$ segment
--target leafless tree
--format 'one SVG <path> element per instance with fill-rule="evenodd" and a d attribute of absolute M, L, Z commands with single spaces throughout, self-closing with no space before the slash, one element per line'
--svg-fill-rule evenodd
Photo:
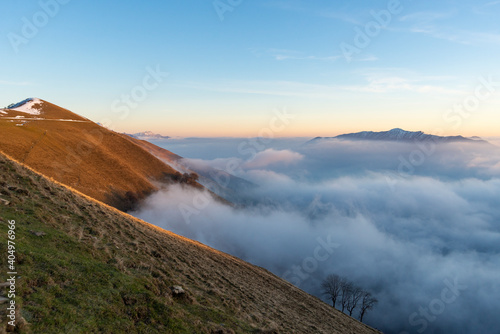
<path fill-rule="evenodd" d="M 346 308 L 350 316 L 352 316 L 353 311 L 355 310 L 362 296 L 363 296 L 364 290 L 359 287 L 352 284 L 351 285 L 351 286 L 347 300 Z"/>
<path fill-rule="evenodd" d="M 363 294 L 361 298 L 361 303 L 360 310 L 359 319 L 362 323 L 364 316 L 366 312 L 374 307 L 378 302 L 378 300 L 372 296 L 370 292 L 364 291 L 363 290 Z"/>
<path fill-rule="evenodd" d="M 321 286 L 324 294 L 328 296 L 328 297 L 332 302 L 332 306 L 336 308 L 337 301 L 339 297 L 341 294 L 341 290 L 342 284 L 344 280 L 339 275 L 333 274 L 329 274 L 323 281 Z"/>
<path fill-rule="evenodd" d="M 352 282 L 346 281 L 348 280 L 343 279 L 341 283 L 341 311 L 344 312 L 344 311 L 347 307 L 349 305 L 349 301 L 353 286 Z"/>
<path fill-rule="evenodd" d="M 359 319 L 362 321 L 367 311 L 373 308 L 378 303 L 377 299 L 373 297 L 371 293 L 359 287 L 352 282 L 341 276 L 335 274 L 331 274 L 324 279 L 321 286 L 323 292 L 331 301 L 334 308 L 339 304 L 343 313 L 346 311 L 351 317 L 355 310 L 359 308 Z"/>

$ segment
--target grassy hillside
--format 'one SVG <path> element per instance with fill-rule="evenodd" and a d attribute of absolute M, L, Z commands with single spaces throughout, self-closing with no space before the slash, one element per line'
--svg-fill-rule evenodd
<path fill-rule="evenodd" d="M 56 105 L 44 101 L 39 107 L 41 115 L 33 115 L 6 109 L 0 115 L 0 150 L 40 172 L 91 197 L 125 211 L 131 209 L 136 202 L 157 189 L 154 182 L 185 182 L 178 172 L 133 142 L 116 133 Z M 198 183 L 191 182 L 193 186 L 201 187 Z"/>
<path fill-rule="evenodd" d="M 348 317 L 265 270 L 200 244 L 155 227 L 53 182 L 0 154 L 0 255 L 0 281 L 6 281 L 7 220 L 16 220 L 17 270 L 19 274 L 17 285 L 18 320 L 27 323 L 16 330 L 23 333 L 285 333 L 376 333 L 372 329 Z M 187 291 L 184 295 L 174 296 L 171 287 L 180 285 Z M 5 328 L 5 315 L 2 319 L 0 334 Z"/>

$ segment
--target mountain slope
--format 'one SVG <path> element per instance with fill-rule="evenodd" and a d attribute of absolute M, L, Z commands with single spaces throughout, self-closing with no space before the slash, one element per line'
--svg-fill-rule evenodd
<path fill-rule="evenodd" d="M 7 236 L 7 221 L 16 220 L 17 293 L 18 319 L 21 333 L 287 333 L 345 333 L 360 334 L 377 332 L 329 306 L 263 269 L 146 223 L 53 182 L 0 154 L 0 235 Z M 176 296 L 171 288 L 176 285 L 182 286 L 186 293 Z M 7 259 L 4 255 L 0 259 L 0 267 L 5 268 Z M 6 238 L 0 237 L 0 247 L 6 249 Z M 5 270 L 0 273 L 0 279 L 5 282 Z M 6 318 L 2 315 L 2 327 Z"/>
<path fill-rule="evenodd" d="M 156 157 L 183 173 L 188 173 L 195 172 L 199 177 L 198 182 L 211 191 L 234 204 L 245 204 L 250 200 L 250 196 L 247 196 L 248 192 L 256 188 L 258 186 L 244 179 L 237 177 L 225 171 L 211 167 L 207 165 L 197 164 L 191 161 L 147 141 L 126 135 L 126 137 L 149 152 Z"/>
<path fill-rule="evenodd" d="M 477 137 L 467 138 L 460 136 L 439 136 L 426 134 L 421 131 L 411 132 L 413 131 L 407 131 L 397 128 L 394 129 L 380 132 L 366 131 L 355 133 L 345 134 L 334 137 L 317 137 L 309 142 L 316 142 L 320 140 L 329 140 L 333 139 L 344 140 L 365 140 L 386 141 L 409 142 L 419 142 L 432 141 L 436 143 L 466 142 L 488 143 L 487 142 Z"/>
<path fill-rule="evenodd" d="M 125 211 L 131 209 L 138 201 L 157 189 L 154 182 L 185 182 L 181 174 L 140 147 L 117 133 L 113 132 L 67 110 L 42 100 L 36 100 L 26 102 L 15 109 L 3 109 L 0 113 L 0 150 L 47 176 L 78 190 L 87 195 Z M 27 109 L 27 104 L 32 112 L 24 112 L 19 110 Z M 193 185 L 202 188 L 196 182 L 188 182 Z"/>

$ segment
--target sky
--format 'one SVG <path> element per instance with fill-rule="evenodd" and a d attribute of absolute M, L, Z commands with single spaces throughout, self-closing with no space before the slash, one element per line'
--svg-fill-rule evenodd
<path fill-rule="evenodd" d="M 108 1 L 44 0 L 19 2 L 3 1 L 0 5 L 2 16 L 0 23 L 0 105 L 5 106 L 28 97 L 38 97 L 66 108 L 119 131 L 136 132 L 148 130 L 171 136 L 221 137 L 226 136 L 253 137 L 266 134 L 276 137 L 313 136 L 334 136 L 342 133 L 366 130 L 381 131 L 397 127 L 412 131 L 421 130 L 430 133 L 499 136 L 500 76 L 497 65 L 500 48 L 500 1 L 447 0 L 443 1 L 386 0 L 364 1 L 289 0 L 143 1 Z M 277 112 L 295 115 L 284 127 L 273 124 Z"/>

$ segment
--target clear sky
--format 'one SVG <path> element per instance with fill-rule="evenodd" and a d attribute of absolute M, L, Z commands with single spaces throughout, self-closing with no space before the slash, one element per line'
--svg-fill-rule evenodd
<path fill-rule="evenodd" d="M 387 130 L 395 127 L 436 133 L 439 128 L 446 134 L 500 136 L 500 1 L 444 0 L 350 0 L 338 1 L 316 0 L 178 0 L 120 1 L 44 0 L 40 1 L 1 1 L 0 6 L 0 105 L 4 106 L 28 97 L 38 97 L 62 106 L 95 121 L 107 122 L 118 131 L 136 132 L 148 130 L 172 136 L 256 136 L 271 125 L 276 110 L 286 110 L 296 116 L 288 125 L 273 127 L 275 136 L 330 136 L 346 132 L 366 130 Z M 149 72 L 161 72 L 152 77 Z"/>

